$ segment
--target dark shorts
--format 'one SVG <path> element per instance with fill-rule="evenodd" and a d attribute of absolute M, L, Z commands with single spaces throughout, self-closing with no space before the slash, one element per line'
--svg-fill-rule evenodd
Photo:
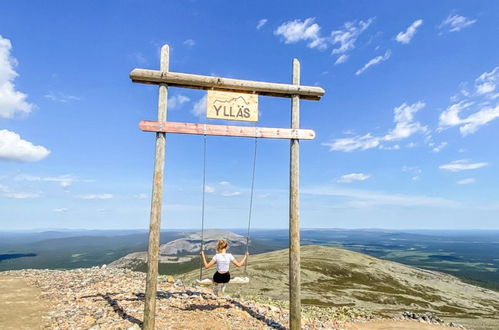
<path fill-rule="evenodd" d="M 222 274 L 217 271 L 214 275 L 213 278 L 213 282 L 218 283 L 228 283 L 230 280 L 230 274 L 229 272 L 225 273 Z"/>

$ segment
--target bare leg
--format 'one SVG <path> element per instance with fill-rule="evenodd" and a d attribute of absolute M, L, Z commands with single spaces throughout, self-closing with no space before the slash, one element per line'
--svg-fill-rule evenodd
<path fill-rule="evenodd" d="M 218 283 L 214 283 L 213 291 L 215 296 L 218 296 L 219 292 L 219 285 Z"/>
<path fill-rule="evenodd" d="M 225 283 L 221 285 L 221 290 L 222 294 L 225 294 L 225 290 L 227 283 Z"/>

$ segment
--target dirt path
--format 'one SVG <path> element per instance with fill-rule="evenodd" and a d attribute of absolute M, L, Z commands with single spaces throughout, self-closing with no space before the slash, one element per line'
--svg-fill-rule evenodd
<path fill-rule="evenodd" d="M 45 303 L 40 298 L 41 290 L 35 287 L 29 286 L 22 278 L 6 276 L 0 276 L 0 328 L 4 330 L 25 329 L 39 329 L 42 322 L 42 316 L 46 311 Z"/>

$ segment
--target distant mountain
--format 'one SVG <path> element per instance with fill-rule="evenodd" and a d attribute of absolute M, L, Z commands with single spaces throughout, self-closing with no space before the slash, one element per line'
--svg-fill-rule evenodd
<path fill-rule="evenodd" d="M 160 263 L 166 264 L 171 263 L 186 263 L 198 258 L 201 246 L 201 232 L 184 233 L 185 236 L 174 240 L 160 246 Z M 229 243 L 230 252 L 241 254 L 244 253 L 246 244 L 246 237 L 237 234 L 226 230 L 209 229 L 204 231 L 203 235 L 204 249 L 206 254 L 211 255 L 215 253 L 215 246 L 219 239 L 226 239 Z M 108 266 L 112 267 L 138 269 L 142 269 L 147 261 L 147 251 L 142 251 L 129 254 L 113 262 Z"/>
<path fill-rule="evenodd" d="M 499 322 L 499 292 L 489 290 L 465 283 L 453 276 L 434 271 L 425 270 L 375 258 L 364 254 L 337 248 L 313 245 L 301 247 L 301 295 L 303 304 L 327 306 L 354 306 L 378 313 L 396 315 L 403 311 L 407 310 L 419 313 L 430 312 L 444 319 L 449 319 L 476 329 L 496 329 Z M 244 285 L 232 285 L 232 289 L 244 295 L 262 295 L 284 300 L 288 300 L 288 249 L 249 256 L 248 274 L 251 283 Z M 199 272 L 193 271 L 180 276 L 184 281 L 191 282 L 198 278 Z M 232 276 L 243 276 L 242 268 L 231 267 Z"/>

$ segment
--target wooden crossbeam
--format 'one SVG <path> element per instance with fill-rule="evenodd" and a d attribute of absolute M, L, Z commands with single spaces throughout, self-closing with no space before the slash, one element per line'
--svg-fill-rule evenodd
<path fill-rule="evenodd" d="M 264 127 L 237 126 L 225 125 L 215 125 L 192 123 L 173 122 L 163 121 L 141 121 L 138 126 L 142 131 L 153 132 L 175 133 L 186 134 L 223 136 L 244 137 L 271 138 L 280 139 L 297 139 L 310 140 L 315 138 L 315 133 L 313 130 L 305 129 L 270 128 Z"/>
<path fill-rule="evenodd" d="M 173 72 L 166 72 L 157 70 L 135 69 L 130 73 L 130 77 L 133 82 L 151 84 L 166 84 L 170 86 L 197 89 L 211 89 L 240 92 L 252 93 L 256 93 L 260 95 L 284 97 L 290 98 L 294 96 L 298 96 L 302 99 L 315 100 L 319 100 L 325 93 L 324 89 L 316 86 L 310 86 L 276 83 L 235 79 Z"/>

